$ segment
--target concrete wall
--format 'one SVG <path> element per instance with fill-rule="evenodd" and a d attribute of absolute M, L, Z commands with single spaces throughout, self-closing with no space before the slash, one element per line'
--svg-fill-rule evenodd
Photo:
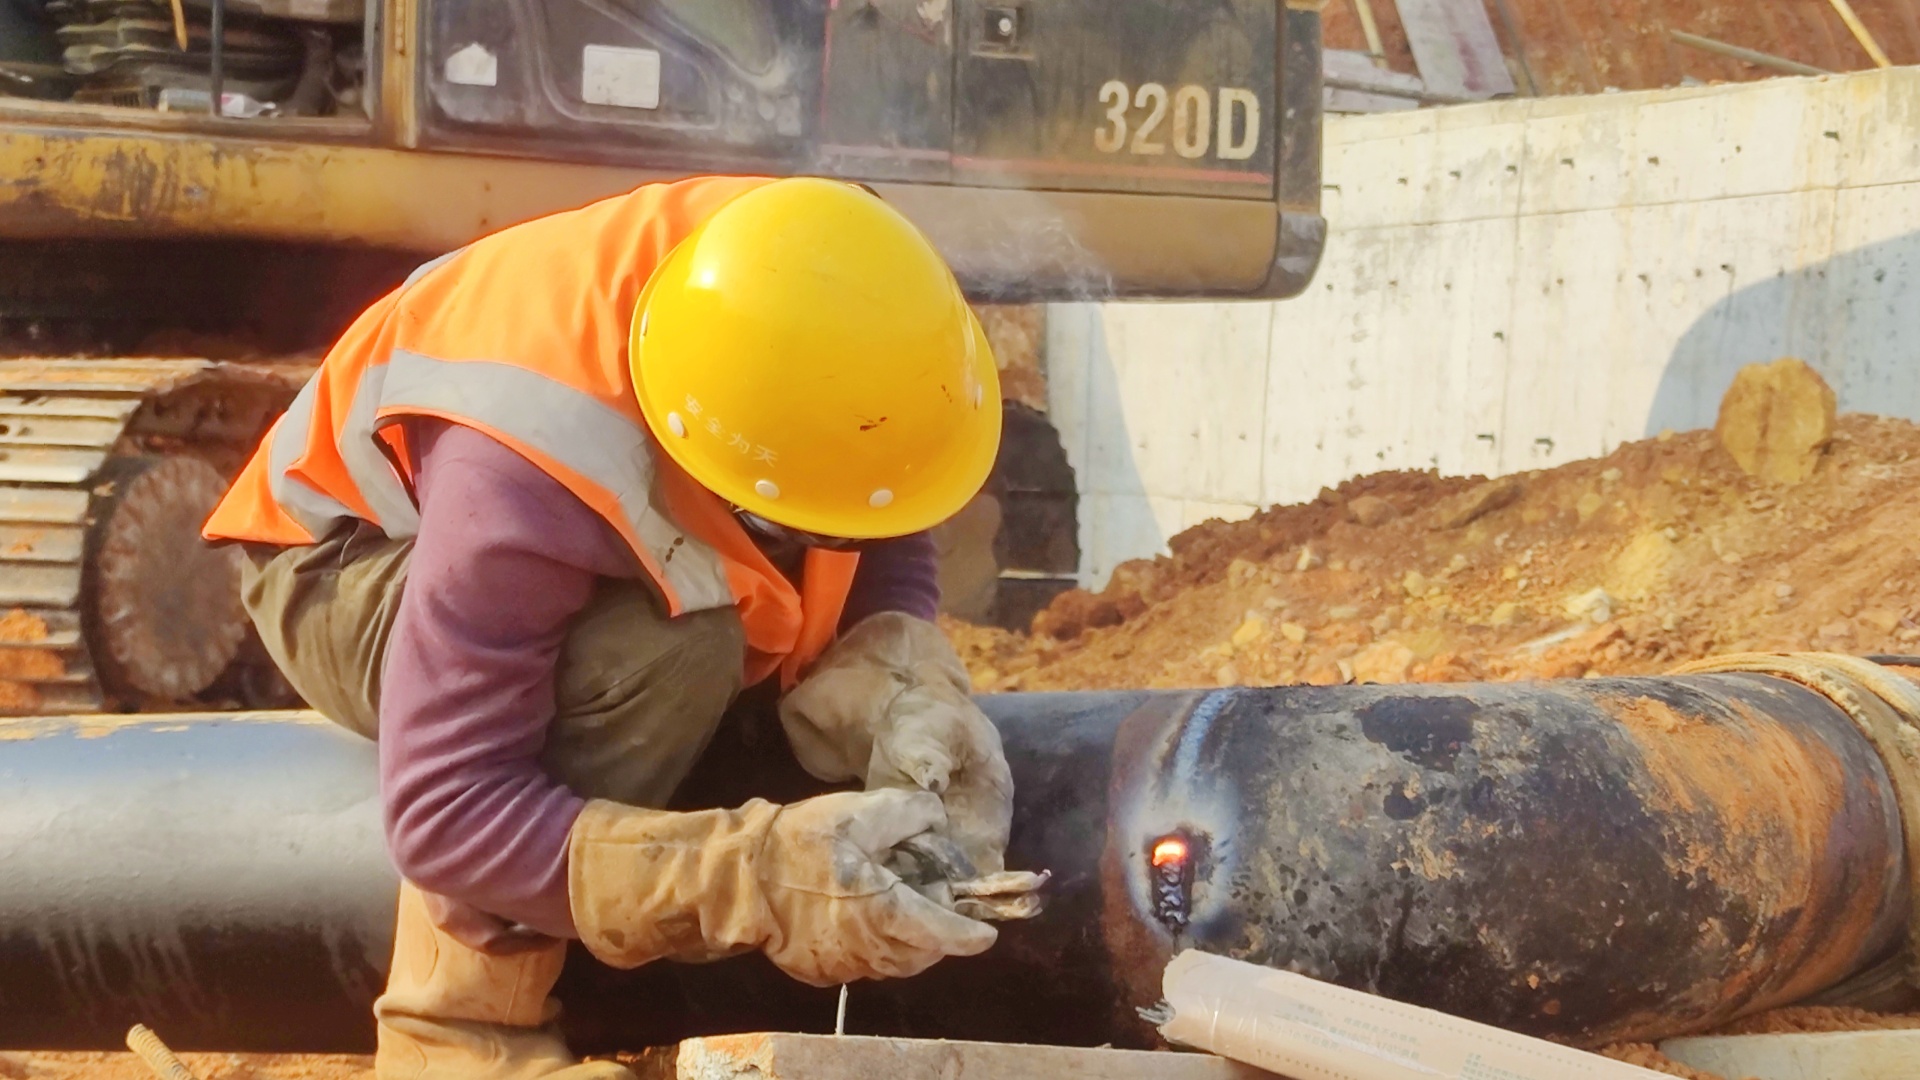
<path fill-rule="evenodd" d="M 1288 303 L 1063 305 L 1051 311 L 1048 350 L 1051 406 L 1081 480 L 1083 577 L 1097 587 L 1119 561 L 1165 550 L 1165 538 L 1199 521 L 1311 497 L 1321 486 L 1377 469 L 1436 467 L 1447 473 L 1504 473 L 1594 456 L 1649 433 L 1711 425 L 1720 393 L 1741 364 L 1797 354 L 1833 382 L 1844 408 L 1920 418 L 1920 69 L 1578 98 L 1547 98 L 1329 120 L 1324 204 L 1333 229 L 1322 268 L 1306 296 Z"/>

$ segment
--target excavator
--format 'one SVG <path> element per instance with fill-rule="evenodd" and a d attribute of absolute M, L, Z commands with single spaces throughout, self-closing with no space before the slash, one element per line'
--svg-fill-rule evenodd
<path fill-rule="evenodd" d="M 196 529 L 242 461 L 352 316 L 424 262 L 498 228 L 661 179 L 706 172 L 827 175 L 864 183 L 907 213 L 942 248 L 973 299 L 985 305 L 1080 299 L 1294 296 L 1308 283 L 1320 254 L 1320 0 L 0 0 L 0 712 L 17 715 L 274 706 L 291 701 L 239 609 L 230 554 L 200 543 Z M 1073 474 L 1043 412 L 1009 403 L 1006 445 L 988 491 L 941 536 L 943 583 L 968 615 L 1018 622 L 1071 580 L 1077 563 Z"/>

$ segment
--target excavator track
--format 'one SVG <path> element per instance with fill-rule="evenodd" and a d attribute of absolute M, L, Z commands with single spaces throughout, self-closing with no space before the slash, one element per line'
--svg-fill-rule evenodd
<path fill-rule="evenodd" d="M 20 359 L 0 363 L 0 714 L 20 714 L 135 709 L 154 703 L 193 701 L 210 692 L 244 699 L 247 695 L 219 685 L 247 650 L 246 622 L 235 587 L 237 553 L 200 543 L 197 527 L 255 442 L 313 368 L 305 362 L 236 363 L 194 359 Z"/>

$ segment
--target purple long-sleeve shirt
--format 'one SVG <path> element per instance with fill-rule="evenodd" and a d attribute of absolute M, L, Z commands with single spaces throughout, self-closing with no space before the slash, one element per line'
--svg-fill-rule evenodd
<path fill-rule="evenodd" d="M 504 445 L 470 428 L 431 420 L 410 422 L 407 430 L 420 523 L 384 666 L 380 711 L 379 764 L 388 845 L 401 874 L 424 889 L 551 936 L 576 937 L 567 894 L 567 838 L 584 800 L 541 770 L 539 758 L 554 711 L 555 667 L 570 621 L 588 603 L 598 578 L 637 578 L 645 571 L 618 532 L 558 482 Z M 890 609 L 932 619 L 938 600 L 933 541 L 924 532 L 864 549 L 841 625 Z"/>

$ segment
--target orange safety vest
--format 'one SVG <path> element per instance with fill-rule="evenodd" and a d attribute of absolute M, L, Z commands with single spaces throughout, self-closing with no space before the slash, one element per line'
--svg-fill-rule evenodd
<path fill-rule="evenodd" d="M 749 684 L 779 672 L 788 687 L 834 638 L 859 556 L 810 548 L 798 591 L 759 551 L 726 504 L 660 453 L 638 407 L 628 360 L 629 323 L 643 285 L 676 244 L 732 197 L 771 181 L 762 178 L 710 177 L 641 187 L 624 195 L 508 228 L 427 264 L 356 319 L 269 433 L 202 529 L 205 538 L 295 546 L 313 543 L 343 519 L 364 519 L 395 539 L 416 535 L 419 523 L 400 420 L 432 416 L 482 431 L 527 458 L 596 511 L 623 536 L 662 591 L 672 615 L 734 605 L 745 627 Z"/>

